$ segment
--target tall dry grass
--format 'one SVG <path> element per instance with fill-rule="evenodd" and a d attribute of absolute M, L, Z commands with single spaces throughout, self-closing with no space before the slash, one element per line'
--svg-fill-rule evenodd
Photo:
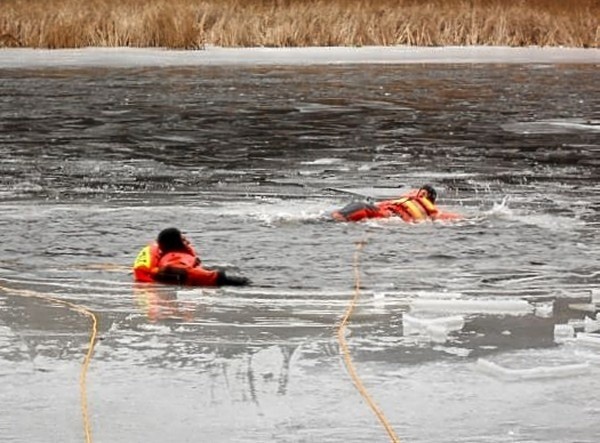
<path fill-rule="evenodd" d="M 266 46 L 270 47 L 309 46 L 416 45 L 422 46 L 476 45 L 600 47 L 600 0 L 153 0 L 0 0 L 0 47 L 70 48 L 92 46 L 124 46 L 198 49 L 208 44 L 229 47 Z"/>

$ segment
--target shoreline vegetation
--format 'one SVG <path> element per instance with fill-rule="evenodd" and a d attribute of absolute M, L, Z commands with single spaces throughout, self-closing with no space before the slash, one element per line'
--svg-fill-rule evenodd
<path fill-rule="evenodd" d="M 600 48 L 600 0 L 249 0 L 3 0 L 0 9 L 0 47 L 23 47 L 48 49 L 94 47 L 155 47 L 175 49 L 202 49 L 206 46 L 238 47 L 383 46 L 450 46 L 479 45 L 519 47 L 528 46 L 554 46 L 584 48 Z"/>

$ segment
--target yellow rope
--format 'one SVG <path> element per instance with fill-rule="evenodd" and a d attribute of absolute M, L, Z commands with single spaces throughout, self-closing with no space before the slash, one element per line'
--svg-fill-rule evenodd
<path fill-rule="evenodd" d="M 360 294 L 360 283 L 359 260 L 360 252 L 365 244 L 364 240 L 358 242 L 354 256 L 354 274 L 355 280 L 354 295 L 339 326 L 337 333 L 339 344 L 341 349 L 345 364 L 355 386 L 359 392 L 366 401 L 386 430 L 392 442 L 396 443 L 400 443 L 400 439 L 397 436 L 381 410 L 370 396 L 357 374 L 353 364 L 345 336 L 345 332 L 347 324 L 353 312 Z"/>
<path fill-rule="evenodd" d="M 4 292 L 9 292 L 18 296 L 36 298 L 41 299 L 59 304 L 90 318 L 92 323 L 88 349 L 83 362 L 80 374 L 80 390 L 81 408 L 84 427 L 85 439 L 86 443 L 92 443 L 91 429 L 87 404 L 87 393 L 86 386 L 87 374 L 92 355 L 94 348 L 97 335 L 97 327 L 98 323 L 97 316 L 92 312 L 86 308 L 68 301 L 49 296 L 44 294 L 29 290 L 10 289 L 0 286 Z"/>

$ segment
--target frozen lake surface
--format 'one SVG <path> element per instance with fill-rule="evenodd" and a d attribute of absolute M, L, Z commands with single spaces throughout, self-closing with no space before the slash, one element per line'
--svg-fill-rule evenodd
<path fill-rule="evenodd" d="M 596 64 L 600 63 L 600 49 L 541 47 L 500 47 L 472 46 L 450 47 L 411 47 L 403 46 L 381 47 L 315 47 L 293 48 L 226 48 L 210 46 L 203 50 L 194 51 L 147 48 L 92 48 L 53 50 L 31 49 L 4 49 L 0 51 L 0 67 L 8 68 L 41 67 L 135 67 L 216 66 L 239 65 L 311 65 L 334 64 L 420 64 L 425 63 L 442 64 L 475 63 L 532 64 L 559 63 Z"/>
<path fill-rule="evenodd" d="M 60 301 L 90 309 L 98 318 L 98 337 L 87 373 L 87 409 L 93 441 L 326 442 L 390 441 L 387 433 L 352 382 L 335 335 L 354 294 L 356 271 L 361 285 L 357 305 L 347 325 L 346 337 L 356 373 L 402 442 L 599 442 L 599 317 L 600 133 L 598 51 L 522 50 L 507 58 L 505 49 L 460 48 L 383 51 L 395 59 L 370 58 L 360 49 L 341 50 L 327 59 L 327 49 L 289 56 L 266 49 L 245 52 L 214 49 L 185 54 L 145 50 L 0 51 L 0 403 L 0 433 L 3 442 L 84 441 L 80 375 L 90 336 L 90 319 Z M 195 244 L 205 262 L 252 278 L 249 288 L 191 289 L 133 285 L 129 269 L 138 250 L 167 226 L 179 226 Z M 357 198 L 388 198 L 427 181 L 438 188 L 440 206 L 467 216 L 461 223 L 408 225 L 395 220 L 350 224 L 330 222 L 328 213 Z M 355 263 L 358 242 L 365 243 Z"/>

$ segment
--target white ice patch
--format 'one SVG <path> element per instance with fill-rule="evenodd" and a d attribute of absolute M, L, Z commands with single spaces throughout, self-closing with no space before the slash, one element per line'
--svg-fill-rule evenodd
<path fill-rule="evenodd" d="M 405 313 L 403 316 L 403 329 L 404 335 L 422 335 L 426 336 L 432 341 L 438 343 L 446 343 L 448 336 L 451 332 L 461 330 L 464 325 L 464 318 L 461 316 L 455 316 L 431 318 L 418 318 Z"/>
<path fill-rule="evenodd" d="M 381 291 L 375 291 L 373 292 L 372 293 L 372 305 L 375 310 L 380 312 L 384 312 L 386 307 L 386 293 Z"/>
<path fill-rule="evenodd" d="M 449 292 L 431 291 L 418 291 L 415 293 L 418 299 L 432 299 L 437 300 L 441 299 L 446 300 L 451 300 L 460 299 L 464 295 L 459 292 L 455 292 L 447 291 Z"/>
<path fill-rule="evenodd" d="M 468 357 L 472 351 L 471 349 L 462 348 L 458 347 L 446 346 L 437 345 L 432 347 L 432 349 L 436 351 L 440 351 L 450 355 L 455 355 L 461 357 Z"/>
<path fill-rule="evenodd" d="M 519 369 L 513 369 L 505 367 L 485 359 L 478 359 L 477 364 L 477 368 L 483 372 L 501 379 L 511 381 L 538 379 L 564 377 L 572 377 L 589 373 L 591 369 L 589 363 L 580 363 L 556 366 L 540 366 L 531 368 Z"/>
<path fill-rule="evenodd" d="M 591 301 L 593 304 L 597 304 L 600 305 L 600 289 L 592 289 L 591 292 Z"/>
<path fill-rule="evenodd" d="M 574 326 L 567 324 L 555 324 L 554 327 L 554 341 L 557 343 L 563 343 L 567 341 L 572 340 L 575 336 L 575 330 Z"/>
<path fill-rule="evenodd" d="M 600 313 L 598 313 L 595 319 L 593 319 L 587 316 L 584 319 L 584 332 L 593 332 L 600 331 Z"/>
<path fill-rule="evenodd" d="M 600 58 L 600 50 L 592 48 L 572 48 L 484 46 L 457 46 L 435 47 L 389 46 L 337 47 L 268 48 L 263 47 L 247 48 L 225 48 L 207 45 L 205 49 L 200 51 L 178 50 L 168 50 L 160 48 L 130 48 L 124 47 L 100 48 L 60 49 L 47 50 L 26 48 L 4 49 L 0 52 L 0 63 L 4 68 L 45 67 L 84 67 L 99 66 L 103 67 L 184 66 L 273 65 L 371 64 L 476 63 L 539 63 L 597 63 Z"/>
<path fill-rule="evenodd" d="M 568 308 L 575 311 L 587 312 L 594 313 L 596 310 L 596 305 L 591 303 L 574 303 L 568 305 Z"/>
<path fill-rule="evenodd" d="M 184 290 L 178 291 L 177 298 L 184 301 L 200 303 L 204 306 L 211 306 L 212 310 L 217 310 L 224 306 L 228 309 L 238 308 L 243 309 L 249 306 L 272 309 L 278 306 L 295 307 L 302 310 L 303 314 L 313 314 L 321 318 L 338 318 L 354 295 L 353 291 L 319 290 L 311 290 L 256 288 L 235 288 L 226 287 L 214 289 L 208 288 Z M 404 309 L 407 303 L 406 294 L 397 292 L 362 291 L 360 295 L 360 304 L 365 313 L 374 314 L 385 312 L 391 309 Z M 320 327 L 320 323 L 307 320 L 301 326 L 308 327 Z"/>
<path fill-rule="evenodd" d="M 533 303 L 534 309 L 534 314 L 538 317 L 545 318 L 549 318 L 553 316 L 554 302 L 547 302 L 543 303 L 541 302 L 539 303 Z"/>
<path fill-rule="evenodd" d="M 580 345 L 597 347 L 600 348 L 600 335 L 596 334 L 593 334 L 582 332 L 576 334 L 576 344 Z"/>
<path fill-rule="evenodd" d="M 600 122 L 581 119 L 553 119 L 534 122 L 518 122 L 501 125 L 502 129 L 508 132 L 520 134 L 555 134 L 579 132 L 600 132 Z"/>
<path fill-rule="evenodd" d="M 517 299 L 458 299 L 454 300 L 444 299 L 427 299 L 418 299 L 410 302 L 410 308 L 411 312 L 433 312 L 456 313 L 468 314 L 523 315 L 534 313 L 534 307 L 525 300 Z"/>
<path fill-rule="evenodd" d="M 300 163 L 300 164 L 305 165 L 329 165 L 343 163 L 344 161 L 343 159 L 337 158 L 320 158 L 322 159 L 317 159 L 313 161 L 305 161 Z"/>

